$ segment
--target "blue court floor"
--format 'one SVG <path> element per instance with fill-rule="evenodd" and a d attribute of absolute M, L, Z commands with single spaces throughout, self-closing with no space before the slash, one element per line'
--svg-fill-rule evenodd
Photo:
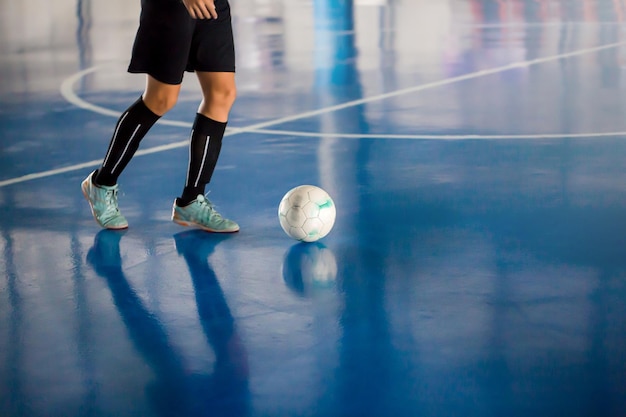
<path fill-rule="evenodd" d="M 201 96 L 194 75 L 187 73 L 178 105 L 151 130 L 120 180 L 120 206 L 131 226 L 124 232 L 100 231 L 81 193 L 80 182 L 102 161 L 118 115 L 143 92 L 144 77 L 125 73 L 139 14 L 139 1 L 115 0 L 0 1 L 0 417 L 166 416 L 333 417 L 626 417 L 626 0 L 231 0 L 237 48 L 237 98 L 209 196 L 222 213 L 240 223 L 241 232 L 224 237 L 178 226 L 170 221 L 171 204 L 182 190 L 187 164 L 187 137 Z M 316 243 L 302 244 L 288 237 L 278 223 L 277 206 L 286 191 L 302 183 L 322 186 L 336 202 L 337 218 L 331 234 Z"/>

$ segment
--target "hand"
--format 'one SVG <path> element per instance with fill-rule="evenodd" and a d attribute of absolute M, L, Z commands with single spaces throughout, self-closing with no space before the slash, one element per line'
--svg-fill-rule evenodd
<path fill-rule="evenodd" d="M 216 19 L 217 17 L 216 9 L 214 4 L 214 0 L 182 0 L 184 5 L 192 18 L 195 19 Z"/>

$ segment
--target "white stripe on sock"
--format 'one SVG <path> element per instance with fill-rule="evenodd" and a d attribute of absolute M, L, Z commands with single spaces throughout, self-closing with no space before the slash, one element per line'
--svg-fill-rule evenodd
<path fill-rule="evenodd" d="M 126 145 L 122 154 L 110 173 L 114 173 L 117 168 L 122 161 L 124 157 L 127 152 L 129 147 L 133 140 L 136 134 L 141 127 L 140 123 L 136 128 L 131 137 Z"/>
<path fill-rule="evenodd" d="M 192 154 L 191 149 L 191 142 L 194 134 L 194 130 L 192 128 L 189 140 L 190 143 L 188 149 L 189 161 L 188 168 L 187 172 L 186 179 L 185 187 L 189 186 L 190 175 L 191 163 Z"/>
<path fill-rule="evenodd" d="M 104 161 L 102 165 L 103 167 L 106 166 L 108 160 L 116 142 L 118 133 L 121 126 L 127 116 L 128 116 L 129 112 L 125 112 L 123 116 L 122 116 L 114 133 L 113 138 L 108 151 L 105 157 Z"/>
<path fill-rule="evenodd" d="M 195 182 L 194 183 L 194 187 L 198 187 L 198 186 L 206 159 L 208 151 L 210 140 L 210 136 L 207 136 L 206 139 L 205 147 L 202 160 L 202 163 L 199 170 L 198 175 Z"/>

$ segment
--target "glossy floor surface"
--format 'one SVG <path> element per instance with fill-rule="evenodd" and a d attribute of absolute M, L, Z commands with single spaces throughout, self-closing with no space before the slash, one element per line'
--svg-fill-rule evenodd
<path fill-rule="evenodd" d="M 223 214 L 240 222 L 241 232 L 223 237 L 183 228 L 169 221 L 172 201 L 181 191 L 187 164 L 186 140 L 200 96 L 194 74 L 186 75 L 179 103 L 143 140 L 140 152 L 120 178 L 120 205 L 131 226 L 125 233 L 99 230 L 80 191 L 80 182 L 102 160 L 117 117 L 143 90 L 144 76 L 125 73 L 139 12 L 138 0 L 38 0 L 0 2 L 0 417 L 145 416 L 330 416 L 626 417 L 626 163 L 626 2 L 622 0 L 233 0 L 239 94 L 209 195 Z M 329 192 L 337 205 L 337 220 L 331 234 L 315 244 L 300 244 L 283 234 L 277 219 L 277 206 L 285 191 L 299 184 L 316 184 Z"/>

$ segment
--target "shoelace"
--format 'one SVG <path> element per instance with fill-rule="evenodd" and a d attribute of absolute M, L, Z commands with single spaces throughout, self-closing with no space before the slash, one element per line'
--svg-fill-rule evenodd
<path fill-rule="evenodd" d="M 222 219 L 221 215 L 216 210 L 214 204 L 209 201 L 209 200 L 205 198 L 201 202 L 200 200 L 201 210 L 204 211 L 208 211 L 208 213 L 209 219 L 214 218 L 218 219 L 218 220 Z"/>
<path fill-rule="evenodd" d="M 119 209 L 117 205 L 117 198 L 118 190 L 114 189 L 116 190 L 107 190 L 105 196 L 105 201 L 107 209 L 107 211 L 113 209 L 115 213 L 119 212 Z"/>

